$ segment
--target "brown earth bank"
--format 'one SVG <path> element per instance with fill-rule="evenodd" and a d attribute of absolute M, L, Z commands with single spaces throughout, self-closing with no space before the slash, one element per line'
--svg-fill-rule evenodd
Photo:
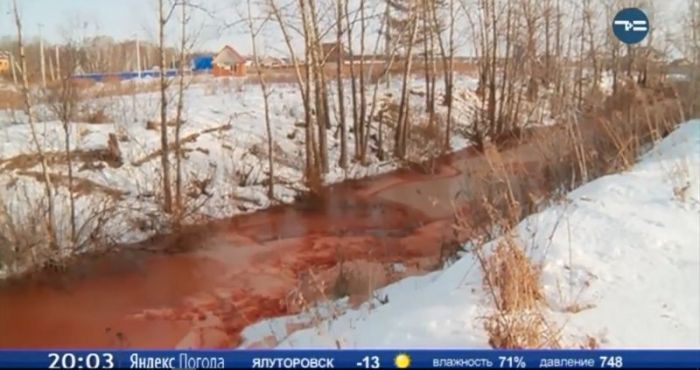
<path fill-rule="evenodd" d="M 534 211 L 542 198 L 572 178 L 579 183 L 609 172 L 621 156 L 608 137 L 601 134 L 612 127 L 600 127 L 600 121 L 591 119 L 580 125 L 579 141 L 588 147 L 586 156 L 597 164 L 584 176 L 576 172 L 576 149 L 566 140 L 572 135 L 560 126 L 530 130 L 513 145 L 500 151 L 486 150 L 486 155 L 467 149 L 440 159 L 433 174 L 406 169 L 362 180 L 351 181 L 325 188 L 318 196 L 287 205 L 187 229 L 175 235 L 165 236 L 135 247 L 122 247 L 118 252 L 80 258 L 63 271 L 46 271 L 21 279 L 0 283 L 0 348 L 70 347 L 219 348 L 236 346 L 241 343 L 240 333 L 243 328 L 262 319 L 299 312 L 317 300 L 349 296 L 354 304 L 362 302 L 376 289 L 406 276 L 420 274 L 440 267 L 446 248 L 454 244 L 453 220 L 455 213 L 465 211 L 476 220 L 478 201 L 507 182 L 524 215 Z M 624 120 L 642 128 L 637 120 Z M 637 137 L 642 141 L 649 141 L 649 137 Z"/>

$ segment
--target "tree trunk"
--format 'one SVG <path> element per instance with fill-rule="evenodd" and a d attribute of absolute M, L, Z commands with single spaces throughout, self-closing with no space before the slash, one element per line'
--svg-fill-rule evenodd
<path fill-rule="evenodd" d="M 274 198 L 274 148 L 271 125 L 269 102 L 269 93 L 266 81 L 260 65 L 257 49 L 257 31 L 254 26 L 252 13 L 251 10 L 251 0 L 247 0 L 248 19 L 248 23 L 252 46 L 254 64 L 259 81 L 264 104 L 266 130 L 267 136 L 268 158 L 269 175 L 268 178 L 268 198 L 273 201 Z"/>
<path fill-rule="evenodd" d="M 399 43 L 397 43 L 391 47 L 391 50 L 387 51 L 385 64 L 383 74 L 388 77 L 396 57 L 399 46 Z M 383 140 L 384 136 L 383 132 L 384 118 L 380 117 L 378 124 L 378 146 L 377 157 L 381 160 L 385 159 Z M 378 89 L 381 81 L 381 79 L 377 79 L 374 84 L 374 88 L 372 96 L 371 108 L 368 116 L 370 120 L 374 119 L 377 106 Z M 382 27 L 386 27 L 378 34 L 377 42 L 375 46 L 375 56 L 377 53 L 377 49 L 379 45 L 379 36 L 381 36 L 381 32 L 388 33 L 388 29 L 389 25 L 387 20 L 382 21 Z M 385 12 L 385 17 L 389 17 L 389 12 Z M 370 69 L 370 72 L 374 66 L 374 63 Z M 371 71 L 369 75 L 372 75 Z"/>
<path fill-rule="evenodd" d="M 340 136 L 340 154 L 339 165 L 342 169 L 346 169 L 348 164 L 347 151 L 347 129 L 346 125 L 343 76 L 344 52 L 342 41 L 343 27 L 343 8 L 344 10 L 343 0 L 337 0 L 336 17 L 337 29 L 336 46 L 338 54 L 337 67 L 337 87 L 339 114 Z"/>
<path fill-rule="evenodd" d="M 76 223 L 76 213 L 74 191 L 74 183 L 72 163 L 72 153 L 70 143 L 70 129 L 69 122 L 64 122 L 63 126 L 65 137 L 65 149 L 67 161 L 68 173 L 68 183 L 69 193 L 70 213 L 71 239 L 72 246 L 75 247 L 77 242 Z"/>
<path fill-rule="evenodd" d="M 163 0 L 159 0 L 159 47 L 160 57 L 159 61 L 160 93 L 160 101 L 161 153 L 162 181 L 164 201 L 163 207 L 165 212 L 169 214 L 172 212 L 172 199 L 170 178 L 169 147 L 167 129 L 167 97 L 166 95 L 167 85 L 165 73 L 166 65 L 165 28 L 167 21 L 164 7 Z"/>
<path fill-rule="evenodd" d="M 314 87 L 316 99 L 316 112 L 319 140 L 319 151 L 320 169 L 324 174 L 329 172 L 329 167 L 327 141 L 327 130 L 329 122 L 329 115 L 324 73 L 325 57 L 322 53 L 321 44 L 316 7 L 316 0 L 307 0 L 309 5 L 308 9 L 309 13 L 311 43 L 314 80 Z"/>
<path fill-rule="evenodd" d="M 311 129 L 312 131 L 312 121 L 310 99 L 310 86 L 309 81 L 310 77 L 308 43 L 305 44 L 305 59 L 304 67 L 305 79 L 302 74 L 300 63 L 293 46 L 291 36 L 283 19 L 280 11 L 274 0 L 268 0 L 269 7 L 278 23 L 286 45 L 291 57 L 295 72 L 297 84 L 303 101 L 305 125 L 304 124 L 305 146 L 305 176 L 308 185 L 311 178 L 314 161 L 312 138 Z M 304 27 L 305 35 L 306 37 L 306 27 Z M 300 0 L 300 6 L 303 5 Z"/>
<path fill-rule="evenodd" d="M 408 107 L 409 103 L 408 98 L 408 88 L 412 65 L 413 57 L 413 47 L 417 31 L 417 21 L 415 14 L 411 14 L 411 24 L 410 39 L 407 51 L 407 59 L 405 64 L 405 68 L 403 72 L 401 99 L 399 110 L 399 115 L 397 121 L 397 128 L 395 136 L 395 156 L 401 159 L 404 159 L 406 155 L 406 143 L 408 127 Z"/>
<path fill-rule="evenodd" d="M 454 73 L 453 69 L 454 61 L 454 28 L 455 24 L 454 7 L 454 0 L 449 0 L 449 13 L 448 42 L 449 54 L 446 50 L 441 32 L 437 32 L 438 45 L 440 49 L 440 55 L 442 62 L 445 90 L 445 103 L 447 107 L 446 124 L 443 151 L 450 150 L 450 144 L 452 125 L 453 101 L 453 83 Z M 438 27 L 438 17 L 436 4 L 434 2 L 431 11 L 432 14 L 433 26 L 437 31 Z"/>
<path fill-rule="evenodd" d="M 385 7 L 385 18 L 384 22 L 385 28 L 384 33 L 385 51 L 384 49 L 386 63 L 389 63 L 389 61 L 392 57 L 392 53 L 389 51 L 392 49 L 391 45 L 392 41 L 391 36 L 391 29 L 390 25 L 391 9 L 388 0 Z M 386 89 L 390 89 L 391 75 L 390 70 L 388 67 L 385 74 L 385 79 Z"/>
<path fill-rule="evenodd" d="M 497 59 L 497 47 L 498 43 L 496 10 L 495 9 L 495 0 L 494 0 L 490 9 L 490 14 L 492 18 L 492 45 L 491 52 L 492 60 L 490 66 L 487 67 L 489 71 L 489 93 L 488 102 L 489 126 L 488 130 L 491 135 L 493 133 L 497 118 L 496 115 L 496 73 L 498 60 Z"/>
<path fill-rule="evenodd" d="M 49 247 L 55 251 L 59 249 L 55 226 L 55 206 L 51 180 L 49 174 L 49 169 L 47 160 L 42 147 L 39 141 L 36 128 L 35 119 L 30 98 L 26 58 L 22 35 L 22 27 L 16 0 L 13 0 L 13 7 L 15 22 L 17 33 L 17 38 L 20 57 L 22 81 L 22 94 L 24 102 L 25 113 L 28 119 L 32 140 L 39 156 L 42 170 L 42 175 L 44 182 L 44 189 L 48 204 L 46 224 L 47 233 L 49 238 Z"/>
<path fill-rule="evenodd" d="M 305 109 L 306 123 L 306 129 L 305 133 L 306 137 L 307 161 L 307 183 L 312 190 L 315 190 L 320 184 L 319 156 L 314 138 L 314 120 L 312 116 L 311 103 L 311 85 L 312 75 L 315 75 L 315 47 L 313 39 L 311 22 L 307 13 L 306 0 L 299 0 L 299 4 L 302 17 L 303 30 L 305 43 L 305 67 L 306 77 L 304 81 L 307 94 L 307 109 Z M 314 92 L 316 109 L 319 106 L 317 96 L 317 91 Z M 316 123 L 318 123 L 319 112 L 316 110 Z"/>
<path fill-rule="evenodd" d="M 355 58 L 352 40 L 352 29 L 353 25 L 349 16 L 349 1 L 345 0 L 345 13 L 347 28 L 347 36 L 348 48 L 350 63 L 350 76 L 352 99 L 352 107 L 353 127 L 355 150 L 354 156 L 357 160 L 361 159 L 361 152 L 362 148 L 360 132 L 361 132 L 358 114 L 357 87 L 357 81 L 355 69 Z"/>
<path fill-rule="evenodd" d="M 186 0 L 182 0 L 181 7 L 181 34 L 179 60 L 178 95 L 178 99 L 176 111 L 175 134 L 176 168 L 175 195 L 176 217 L 176 224 L 178 228 L 182 221 L 183 214 L 182 189 L 182 156 L 183 156 L 180 139 L 182 122 L 182 116 L 184 105 L 185 72 L 186 54 L 186 46 L 187 40 L 186 36 L 187 14 L 187 4 Z"/>
<path fill-rule="evenodd" d="M 430 66 L 429 53 L 429 42 L 428 42 L 430 30 L 428 26 L 428 0 L 422 0 L 421 3 L 422 35 L 423 53 L 423 63 L 424 77 L 426 86 L 425 97 L 425 110 L 432 118 L 431 105 L 431 86 Z"/>
<path fill-rule="evenodd" d="M 359 117 L 361 153 L 360 159 L 364 164 L 366 157 L 368 139 L 367 135 L 371 121 L 367 118 L 367 108 L 365 82 L 365 39 L 366 31 L 365 0 L 360 0 L 361 33 L 360 42 L 360 67 L 359 78 L 360 108 Z"/>

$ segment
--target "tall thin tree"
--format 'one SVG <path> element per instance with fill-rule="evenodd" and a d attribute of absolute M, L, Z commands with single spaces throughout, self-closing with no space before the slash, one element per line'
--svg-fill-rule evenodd
<path fill-rule="evenodd" d="M 178 75 L 178 94 L 176 111 L 174 140 L 176 156 L 175 177 L 175 203 L 176 225 L 179 226 L 182 221 L 183 214 L 182 185 L 182 151 L 180 138 L 183 118 L 185 81 L 185 69 L 187 49 L 187 25 L 189 18 L 187 10 L 188 7 L 187 0 L 181 0 L 180 6 L 181 12 L 181 20 L 180 27 L 181 33 L 180 37 Z"/>
<path fill-rule="evenodd" d="M 168 103 L 167 90 L 169 84 L 166 77 L 167 65 L 167 49 L 165 43 L 165 30 L 168 22 L 176 7 L 173 2 L 166 11 L 164 0 L 158 0 L 158 36 L 159 60 L 159 78 L 160 100 L 160 120 L 161 142 L 161 160 L 163 199 L 163 208 L 166 213 L 171 214 L 173 207 L 169 156 L 170 154 L 168 136 L 167 107 Z"/>
<path fill-rule="evenodd" d="M 337 58 L 337 77 L 336 81 L 337 85 L 339 116 L 340 142 L 340 154 L 339 165 L 342 169 L 346 169 L 348 164 L 347 147 L 347 132 L 345 112 L 344 85 L 343 79 L 344 53 L 342 38 L 344 31 L 344 25 L 343 23 L 345 6 L 344 2 L 348 0 L 336 0 L 336 48 L 338 57 Z M 352 60 L 350 62 L 352 65 Z"/>
<path fill-rule="evenodd" d="M 258 77 L 260 89 L 263 96 L 265 122 L 267 138 L 268 156 L 268 165 L 269 169 L 268 178 L 268 197 L 270 200 L 274 199 L 274 158 L 273 137 L 271 125 L 269 99 L 270 93 L 261 64 L 257 44 L 257 37 L 263 28 L 267 18 L 263 20 L 259 26 L 255 25 L 251 9 L 251 0 L 247 0 L 247 24 L 251 39 L 254 66 Z"/>
<path fill-rule="evenodd" d="M 44 183 L 44 189 L 47 200 L 47 210 L 46 227 L 49 240 L 49 247 L 55 250 L 59 247 L 56 233 L 55 216 L 55 206 L 52 182 L 49 173 L 49 168 L 47 159 L 38 137 L 36 126 L 36 120 L 33 112 L 28 79 L 27 60 L 23 40 L 22 25 L 16 0 L 13 0 L 13 10 L 17 34 L 17 40 L 20 57 L 22 84 L 21 88 L 24 103 L 24 107 L 30 127 L 31 138 L 39 157 L 42 171 L 42 176 Z"/>

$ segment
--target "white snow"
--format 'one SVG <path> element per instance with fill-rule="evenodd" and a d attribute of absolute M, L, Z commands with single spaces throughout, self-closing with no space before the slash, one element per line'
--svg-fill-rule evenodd
<path fill-rule="evenodd" d="M 518 226 L 515 233 L 531 259 L 543 267 L 542 283 L 548 308 L 547 317 L 562 328 L 562 345 L 576 347 L 588 336 L 595 338 L 603 348 L 700 348 L 700 119 L 683 124 L 646 154 L 629 170 L 597 179 L 569 193 L 565 200 L 525 219 Z M 310 347 L 417 348 L 443 347 L 478 348 L 488 347 L 488 338 L 483 326 L 483 318 L 492 310 L 490 301 L 482 288 L 482 272 L 473 255 L 465 254 L 455 263 L 444 270 L 402 280 L 378 291 L 376 297 L 389 297 L 385 305 L 374 299 L 357 309 L 348 309 L 344 301 L 323 303 L 325 308 L 301 315 L 262 321 L 247 328 L 243 333 L 245 347 L 260 345 L 266 337 L 273 336 L 280 347 L 306 348 Z M 289 323 L 306 324 L 307 329 L 286 332 Z M 573 305 L 585 308 L 577 314 L 565 309 Z"/>
<path fill-rule="evenodd" d="M 200 135 L 183 145 L 187 152 L 183 159 L 184 193 L 189 194 L 195 182 L 208 181 L 207 194 L 185 195 L 190 208 L 198 210 L 187 222 L 210 218 L 223 218 L 268 207 L 273 203 L 267 196 L 265 183 L 268 171 L 266 134 L 262 94 L 257 84 L 245 83 L 243 79 L 195 76 L 185 93 L 181 138 Z M 160 166 L 160 131 L 146 129 L 147 120 L 159 122 L 159 92 L 148 91 L 148 84 L 140 84 L 134 94 L 104 94 L 116 90 L 127 90 L 134 83 L 129 81 L 120 85 L 100 84 L 89 89 L 88 93 L 101 97 L 88 99 L 80 103 L 79 110 L 87 112 L 104 111 L 110 119 L 109 123 L 97 124 L 71 122 L 71 146 L 73 150 L 91 150 L 106 149 L 110 133 L 118 135 L 123 165 L 115 168 L 95 160 L 101 168 L 82 169 L 82 162 L 74 162 L 74 175 L 124 194 L 117 202 L 115 215 L 105 227 L 113 243 L 125 243 L 143 240 L 155 233 L 167 231 L 167 221 L 159 209 L 162 194 Z M 303 190 L 304 144 L 304 128 L 296 125 L 304 120 L 303 105 L 295 84 L 270 83 L 271 124 L 275 145 L 274 153 L 276 186 L 275 197 L 278 202 L 291 202 L 299 190 Z M 22 154 L 36 154 L 26 116 L 19 110 L 0 110 L 0 199 L 10 209 L 20 209 L 31 203 L 41 208 L 43 184 L 22 171 L 41 172 L 39 163 L 27 168 L 9 170 L 3 162 Z M 364 164 L 351 161 L 348 170 L 339 169 L 340 147 L 335 114 L 331 114 L 332 126 L 328 133 L 330 172 L 324 177 L 327 183 L 368 176 L 396 169 L 400 165 L 393 160 L 380 161 L 370 154 Z M 453 151 L 466 147 L 468 142 L 459 136 L 459 127 L 468 123 L 477 100 L 471 91 L 475 86 L 474 80 L 466 75 L 456 78 L 455 128 L 451 143 Z M 64 153 L 63 125 L 58 121 L 48 105 L 37 105 L 34 110 L 38 137 L 43 150 L 48 153 Z M 88 210 L 97 203 L 107 201 L 108 197 L 98 191 L 77 198 L 78 224 L 85 223 L 92 213 Z M 57 190 L 57 209 L 63 213 L 57 217 L 63 238 L 67 237 L 67 226 L 68 193 L 64 185 Z M 174 120 L 176 109 L 175 83 L 168 95 L 168 120 Z M 382 97 L 389 91 L 397 99 L 400 81 L 395 78 L 388 89 L 381 83 L 377 96 Z M 67 175 L 67 164 L 53 164 L 50 173 Z M 347 139 L 350 156 L 354 153 L 354 134 L 350 132 Z M 331 110 L 335 109 L 335 88 L 331 86 Z M 411 102 L 420 106 L 423 102 L 419 96 L 411 96 Z M 413 89 L 420 91 L 422 82 L 415 80 Z M 350 91 L 347 85 L 346 106 L 350 107 Z M 372 95 L 375 85 L 368 85 L 368 100 Z M 346 109 L 349 128 L 352 116 L 351 109 Z M 446 108 L 438 103 L 438 114 L 444 114 Z M 172 142 L 174 128 L 169 128 Z M 424 110 L 415 107 L 416 115 Z M 3 272 L 0 260 L 0 279 Z"/>

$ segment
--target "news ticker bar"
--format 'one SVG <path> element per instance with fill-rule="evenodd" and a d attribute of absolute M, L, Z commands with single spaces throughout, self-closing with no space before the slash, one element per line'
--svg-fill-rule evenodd
<path fill-rule="evenodd" d="M 0 350 L 0 367 L 7 368 L 92 369 L 129 368 L 352 368 L 365 369 L 388 368 L 509 368 L 513 369 L 536 368 L 700 368 L 700 350 L 485 350 L 394 350 L 194 350 L 190 351 L 116 350 Z"/>

